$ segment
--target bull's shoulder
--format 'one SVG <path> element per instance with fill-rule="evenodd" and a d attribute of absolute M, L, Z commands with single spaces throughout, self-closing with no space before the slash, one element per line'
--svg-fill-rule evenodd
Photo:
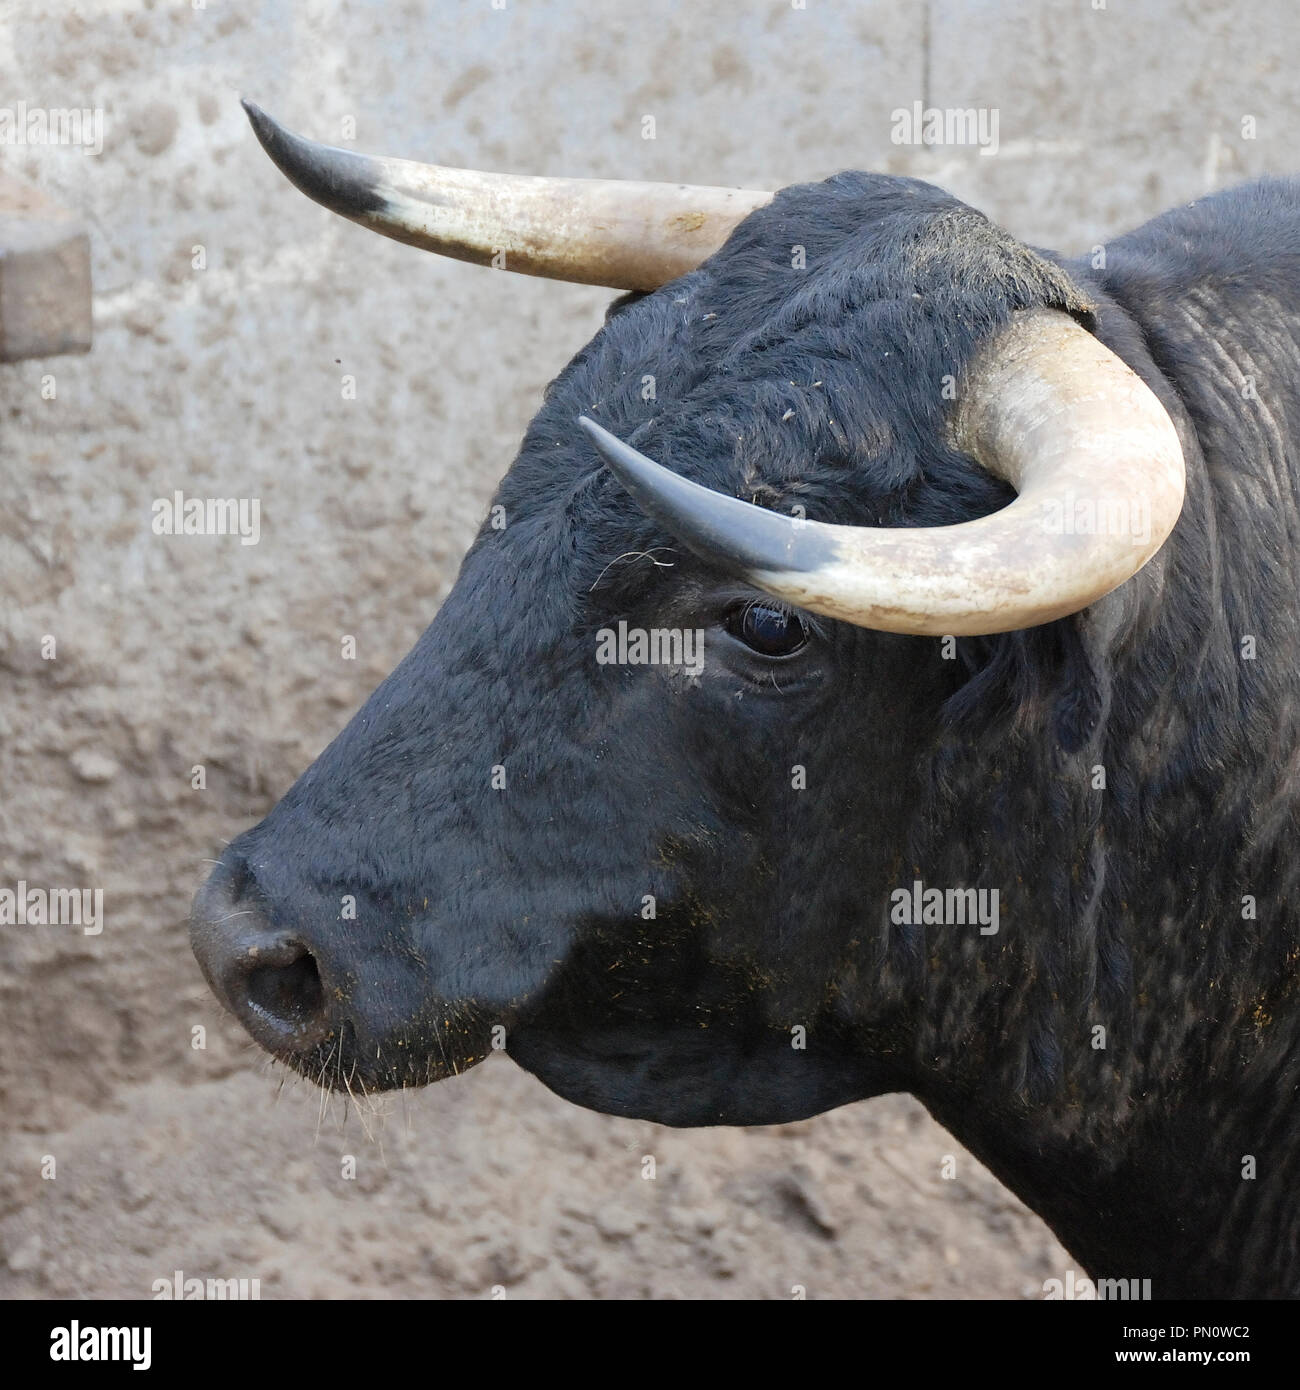
<path fill-rule="evenodd" d="M 1118 300 L 1140 321 L 1161 317 L 1170 306 L 1180 306 L 1190 298 L 1212 313 L 1216 304 L 1226 319 L 1240 313 L 1257 314 L 1262 299 L 1276 305 L 1278 312 L 1300 316 L 1300 179 L 1268 178 L 1225 190 L 1170 210 L 1080 258 L 1098 284 Z"/>

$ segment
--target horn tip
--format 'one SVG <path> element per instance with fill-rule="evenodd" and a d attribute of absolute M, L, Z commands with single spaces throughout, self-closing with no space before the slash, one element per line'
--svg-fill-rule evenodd
<path fill-rule="evenodd" d="M 636 459 L 635 453 L 618 436 L 613 434 L 588 416 L 582 414 L 577 417 L 577 423 L 604 459 L 620 473 L 629 468 L 635 471 L 634 464 L 641 461 Z"/>
<path fill-rule="evenodd" d="M 241 104 L 249 120 L 254 133 L 262 147 L 276 165 L 292 179 L 293 175 L 286 166 L 296 151 L 306 143 L 289 131 L 257 104 L 246 98 L 240 97 Z"/>
<path fill-rule="evenodd" d="M 257 104 L 245 97 L 241 97 L 240 102 L 260 143 L 266 148 L 280 129 L 277 123 Z"/>
<path fill-rule="evenodd" d="M 376 185 L 376 162 L 353 152 L 317 143 L 289 131 L 254 102 L 242 97 L 241 102 L 259 142 L 274 164 L 301 192 L 332 211 L 355 220 L 380 211 L 386 206 L 385 197 Z"/>

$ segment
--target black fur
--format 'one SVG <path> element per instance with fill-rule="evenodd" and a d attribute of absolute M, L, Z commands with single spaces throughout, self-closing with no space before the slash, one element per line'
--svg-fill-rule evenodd
<path fill-rule="evenodd" d="M 1155 1296 L 1300 1293 L 1297 790 L 1300 773 L 1300 343 L 1300 187 L 1261 183 L 1175 210 L 1107 246 L 1104 269 L 1030 250 L 945 193 L 910 179 L 847 174 L 780 193 L 699 270 L 653 294 L 625 299 L 552 386 L 497 497 L 508 525 L 483 528 L 442 611 L 413 651 L 264 822 L 230 846 L 219 874 L 239 878 L 234 896 L 307 943 L 333 1001 L 332 1039 L 290 1060 L 338 1085 L 420 1085 L 480 1060 L 499 1022 L 514 1056 L 562 1095 L 603 1110 L 681 1124 L 780 1122 L 894 1088 L 910 1091 L 1046 1219 L 1096 1277 L 1151 1278 Z M 950 661 L 939 644 L 815 620 L 809 648 L 774 668 L 725 632 L 725 613 L 750 592 L 677 547 L 638 512 L 573 423 L 584 412 L 664 464 L 721 491 L 823 520 L 894 527 L 954 523 L 998 509 L 1010 492 L 946 443 L 943 384 L 1015 310 L 1039 304 L 1068 311 L 1126 360 L 1160 396 L 1180 431 L 1188 469 L 1187 505 L 1172 538 L 1140 575 L 1082 614 L 1038 629 L 959 642 Z M 617 623 L 706 629 L 705 673 L 595 664 L 596 631 Z M 1001 931 L 893 924 L 889 894 L 913 882 L 998 889 Z M 358 921 L 338 922 L 341 895 L 358 897 Z"/>

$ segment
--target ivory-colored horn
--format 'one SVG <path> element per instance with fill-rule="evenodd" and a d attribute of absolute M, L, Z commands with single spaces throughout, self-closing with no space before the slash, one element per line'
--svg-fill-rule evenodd
<path fill-rule="evenodd" d="M 253 103 L 243 101 L 254 130 L 271 159 L 298 189 L 334 212 L 399 241 L 459 259 L 531 275 L 627 290 L 650 291 L 692 270 L 714 252 L 747 215 L 773 198 L 769 191 L 608 180 L 553 178 L 485 173 L 366 155 L 313 142 L 287 131 Z"/>
<path fill-rule="evenodd" d="M 1031 627 L 1077 612 L 1126 581 L 1156 553 L 1180 516 L 1185 482 L 1183 455 L 1174 425 L 1156 397 L 1128 366 L 1067 314 L 1043 309 L 1018 312 L 1008 327 L 977 354 L 961 383 L 952 425 L 955 443 L 1017 489 L 1017 499 L 997 513 L 957 525 L 928 528 L 856 527 L 792 518 L 710 490 L 666 470 L 585 418 L 580 422 L 608 463 L 643 508 L 693 551 L 800 608 L 877 630 L 920 635 L 978 635 Z"/>

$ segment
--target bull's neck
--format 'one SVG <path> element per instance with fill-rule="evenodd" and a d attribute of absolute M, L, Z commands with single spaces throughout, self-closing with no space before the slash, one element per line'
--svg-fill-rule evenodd
<path fill-rule="evenodd" d="M 1300 1076 L 1300 1039 L 1261 1051 L 1234 1082 L 1197 1094 L 1170 1084 L 1143 1094 L 1083 1095 L 1068 1083 L 1059 1095 L 1031 1105 L 1020 1097 L 991 1095 L 979 1078 L 932 1078 L 917 1092 L 935 1117 L 1050 1226 L 1069 1252 L 1093 1279 L 1150 1280 L 1151 1298 L 1295 1296 L 1300 1293 L 1300 1158 L 1289 1139 Z"/>
<path fill-rule="evenodd" d="M 1109 713 L 1078 752 L 1043 759 L 1052 731 L 1027 719 L 1028 735 L 1009 727 L 1000 746 L 973 735 L 968 748 L 947 746 L 937 785 L 962 787 L 961 814 L 935 815 L 915 857 L 917 879 L 943 886 L 980 883 L 1000 888 L 996 934 L 950 913 L 911 948 L 925 975 L 916 985 L 911 1088 L 945 1126 L 1052 1227 L 1067 1249 L 1093 1278 L 1151 1280 L 1152 1297 L 1300 1296 L 1300 1148 L 1294 1142 L 1296 1100 L 1300 1092 L 1300 908 L 1294 852 L 1300 817 L 1294 791 L 1295 750 L 1300 748 L 1300 701 L 1288 699 L 1276 712 L 1277 743 L 1266 746 L 1243 720 L 1201 720 L 1194 757 L 1181 744 L 1189 719 L 1177 680 L 1141 677 L 1117 661 L 1111 672 Z M 1227 663 L 1235 646 L 1217 637 L 1204 661 Z M 1214 676 L 1226 689 L 1238 675 L 1234 666 Z M 1104 791 L 1089 779 L 1097 766 L 1108 773 Z M 963 836 L 964 825 L 1003 829 Z"/>

